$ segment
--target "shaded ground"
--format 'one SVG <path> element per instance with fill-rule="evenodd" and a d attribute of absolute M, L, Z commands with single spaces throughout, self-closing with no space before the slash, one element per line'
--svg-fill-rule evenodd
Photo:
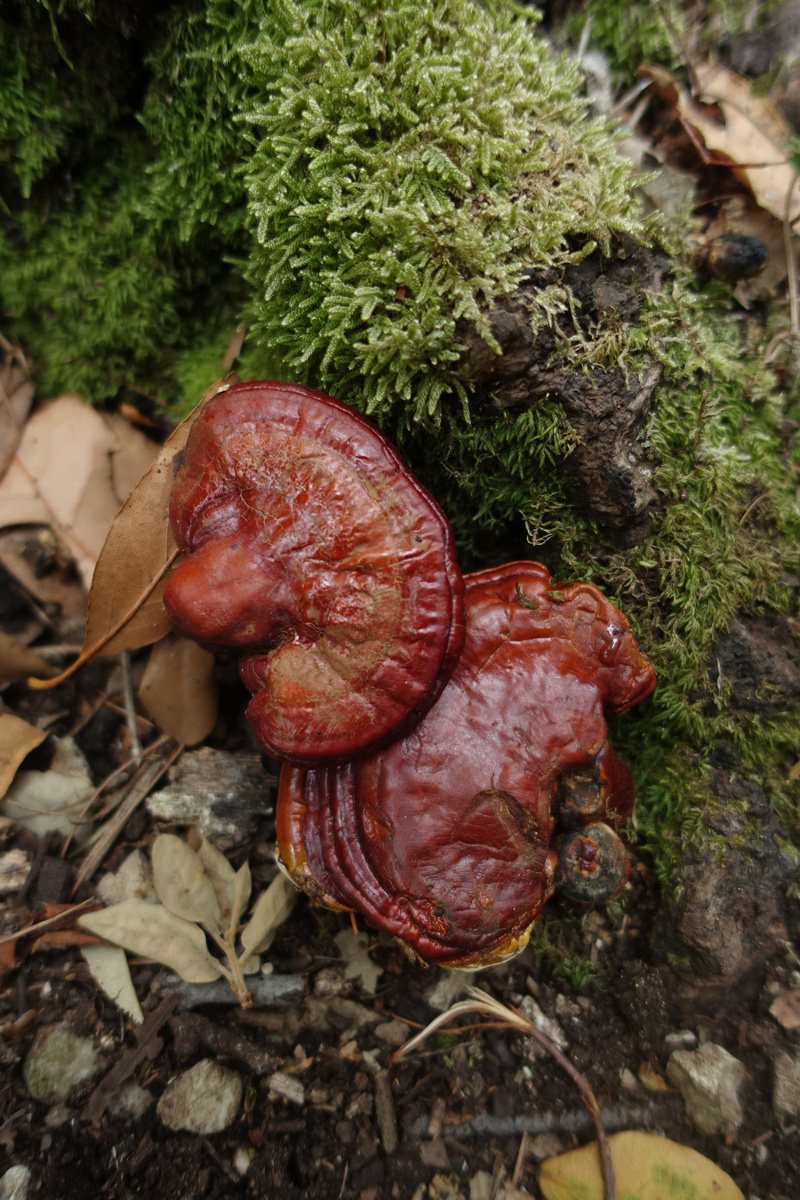
<path fill-rule="evenodd" d="M 275 973 L 301 975 L 306 999 L 267 1010 L 210 1007 L 171 1015 L 161 1029 L 163 1044 L 130 1075 L 156 1099 L 176 1072 L 205 1056 L 229 1064 L 244 1078 L 244 1100 L 234 1124 L 214 1136 L 169 1131 L 151 1106 L 139 1117 L 122 1114 L 112 1102 L 99 1120 L 87 1123 L 82 1114 L 100 1079 L 134 1047 L 133 1027 L 98 990 L 77 950 L 31 953 L 16 974 L 6 974 L 0 1001 L 4 1031 L 0 1123 L 1 1162 L 30 1165 L 33 1185 L 29 1194 L 62 1198 L 158 1196 L 163 1200 L 197 1197 L 270 1196 L 372 1200 L 459 1196 L 500 1196 L 509 1180 L 536 1196 L 537 1158 L 591 1139 L 592 1129 L 572 1082 L 524 1037 L 506 1029 L 472 1029 L 473 1018 L 433 1035 L 420 1050 L 390 1069 L 391 1099 L 400 1143 L 387 1154 L 387 1100 L 377 1076 L 396 1046 L 443 1007 L 442 980 L 457 985 L 464 977 L 414 965 L 386 938 L 370 934 L 369 957 L 382 971 L 373 996 L 347 978 L 335 934 L 349 927 L 346 917 L 312 911 L 303 900 L 279 935 L 269 955 Z M 768 1012 L 776 989 L 796 981 L 791 954 L 761 966 L 754 988 L 708 1008 L 666 965 L 654 965 L 648 939 L 658 891 L 640 865 L 626 896 L 627 917 L 598 912 L 550 922 L 546 933 L 582 959 L 593 978 L 580 993 L 537 961 L 532 948 L 505 966 L 474 977 L 481 987 L 514 1006 L 535 994 L 543 1012 L 560 1024 L 570 1058 L 594 1088 L 609 1132 L 619 1128 L 653 1129 L 705 1153 L 731 1174 L 747 1196 L 776 1199 L 800 1195 L 800 1160 L 796 1125 L 781 1126 L 771 1110 L 772 1062 L 781 1050 L 796 1051 L 797 1033 L 787 1032 Z M 635 1077 L 649 1067 L 651 1088 L 663 1085 L 666 1062 L 679 1029 L 726 1046 L 746 1066 L 745 1118 L 736 1133 L 705 1139 L 687 1120 L 677 1092 L 646 1089 Z M 31 1100 L 21 1068 L 38 1028 L 57 1022 L 92 1040 L 100 1053 L 100 1073 L 72 1091 L 66 1108 Z M 163 969 L 142 963 L 132 974 L 146 1010 L 154 1010 L 173 987 Z M 108 865 L 116 866 L 132 846 L 146 844 L 153 822 L 138 812 Z M 265 816 L 249 850 L 255 878 L 266 872 L 272 821 Z M 278 1069 L 302 1084 L 304 1104 L 293 1103 L 270 1090 L 269 1081 Z"/>

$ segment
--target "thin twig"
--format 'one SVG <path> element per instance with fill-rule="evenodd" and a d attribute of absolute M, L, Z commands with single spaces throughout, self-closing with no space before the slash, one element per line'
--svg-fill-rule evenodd
<path fill-rule="evenodd" d="M 0 945 L 10 943 L 32 934 L 38 935 L 41 931 L 48 929 L 52 930 L 60 925 L 71 924 L 76 916 L 82 914 L 96 906 L 97 902 L 93 899 L 89 899 L 66 909 L 62 912 L 41 921 L 35 921 L 14 932 L 0 936 Z"/>
<path fill-rule="evenodd" d="M 134 758 L 129 758 L 107 776 L 87 799 L 80 813 L 73 821 L 74 827 L 67 836 L 64 842 L 59 856 L 65 858 L 77 827 L 82 824 L 88 812 L 96 800 L 123 774 L 136 764 Z M 169 735 L 163 734 L 144 751 L 144 757 L 152 757 L 153 753 L 169 740 Z"/>
<path fill-rule="evenodd" d="M 446 1012 L 437 1017 L 423 1030 L 392 1055 L 389 1061 L 391 1066 L 422 1042 L 433 1032 L 455 1016 L 470 1012 L 478 1012 L 501 1020 L 531 1037 L 549 1054 L 553 1057 L 574 1082 L 594 1124 L 596 1133 L 605 1200 L 614 1200 L 614 1172 L 609 1148 L 598 1103 L 587 1080 L 549 1039 L 536 1028 L 532 1021 L 519 1011 L 503 1004 L 479 989 L 471 987 L 467 990 L 472 998 L 455 1004 Z"/>
<path fill-rule="evenodd" d="M 798 286 L 798 280 L 797 267 L 792 237 L 791 204 L 796 184 L 800 176 L 800 170 L 796 171 L 788 188 L 785 203 L 783 222 L 784 242 L 789 285 L 790 317 L 791 331 L 794 337 L 800 336 L 800 290 Z"/>
<path fill-rule="evenodd" d="M 513 1186 L 517 1187 L 523 1170 L 527 1151 L 528 1133 L 524 1131 L 521 1137 L 518 1152 L 511 1181 Z"/>
<path fill-rule="evenodd" d="M 100 839 L 89 853 L 78 871 L 71 894 L 73 895 L 80 885 L 94 874 L 132 814 L 157 781 L 168 769 L 184 749 L 183 744 L 179 744 L 166 759 L 156 762 L 148 762 L 143 765 L 128 787 L 127 792 L 114 815 L 109 821 Z"/>
<path fill-rule="evenodd" d="M 138 719 L 135 703 L 130 655 L 129 650 L 125 650 L 120 655 L 123 678 L 123 695 L 126 720 L 131 748 L 132 756 L 137 766 L 141 763 L 142 755 L 142 745 L 138 729 Z"/>

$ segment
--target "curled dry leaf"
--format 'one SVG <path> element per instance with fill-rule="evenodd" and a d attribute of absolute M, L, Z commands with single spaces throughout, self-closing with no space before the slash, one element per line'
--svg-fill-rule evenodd
<path fill-rule="evenodd" d="M 16 581 L 22 590 L 35 600 L 40 607 L 57 611 L 62 618 L 84 618 L 86 612 L 87 592 L 69 564 L 64 564 L 59 555 L 59 543 L 50 530 L 40 526 L 14 526 L 0 532 L 0 564 Z M 39 574 L 30 560 L 37 561 L 40 549 L 48 565 L 45 574 Z"/>
<path fill-rule="evenodd" d="M 716 1200 L 744 1200 L 743 1194 L 728 1175 L 712 1162 L 694 1150 L 654 1134 L 629 1131 L 613 1135 L 608 1140 L 611 1153 L 618 1197 L 645 1197 L 649 1200 L 695 1200 L 699 1197 L 712 1197 Z M 603 1184 L 600 1173 L 597 1142 L 549 1159 L 542 1164 L 539 1185 L 546 1200 L 603 1200 Z"/>
<path fill-rule="evenodd" d="M 215 660 L 213 655 L 190 640 L 173 633 L 169 633 L 154 645 L 142 681 L 139 697 L 146 710 L 162 731 L 185 746 L 196 746 L 210 734 L 216 723 L 218 712 L 218 696 L 215 678 Z"/>
<path fill-rule="evenodd" d="M 697 132 L 708 150 L 729 160 L 731 169 L 752 192 L 759 205 L 779 220 L 783 221 L 787 198 L 795 173 L 787 157 L 792 138 L 784 119 L 768 99 L 754 94 L 750 82 L 719 64 L 711 62 L 696 67 L 698 98 L 692 98 L 670 73 L 661 67 L 648 65 L 640 69 L 640 74 L 650 76 L 665 103 L 672 104 L 683 121 Z M 791 203 L 790 220 L 794 221 L 800 214 L 800 196 L 796 192 Z M 708 105 L 715 104 L 722 113 L 722 121 Z"/>
<path fill-rule="evenodd" d="M 251 918 L 242 931 L 241 942 L 245 957 L 262 953 L 269 948 L 279 927 L 288 917 L 297 899 L 297 888 L 282 874 L 278 874 L 271 884 L 258 898 Z"/>
<path fill-rule="evenodd" d="M 48 734 L 11 713 L 1 713 L 0 718 L 0 798 L 4 797 L 11 785 L 18 768 L 24 757 L 42 743 Z"/>
<path fill-rule="evenodd" d="M 205 870 L 201 858 L 180 838 L 174 835 L 164 834 L 155 839 L 152 850 L 153 879 L 156 892 L 162 904 L 174 914 L 186 921 L 194 922 L 216 933 L 222 928 L 222 921 L 220 908 L 212 882 Z"/>
<path fill-rule="evenodd" d="M 28 753 L 45 740 L 47 733 L 39 729 L 10 713 L 1 713 L 0 718 L 0 799 L 5 795 L 14 778 L 17 770 Z"/>
<path fill-rule="evenodd" d="M 149 470 L 132 492 L 118 513 L 104 543 L 95 569 L 90 592 L 86 634 L 81 654 L 68 670 L 52 680 L 33 683 L 39 687 L 54 687 L 96 653 L 112 654 L 150 644 L 165 636 L 169 627 L 162 600 L 166 579 L 178 556 L 168 517 L 168 502 L 173 480 L 173 461 L 183 448 L 194 420 L 213 396 L 231 386 L 231 379 L 214 384 L 196 407 L 169 437 Z"/>
<path fill-rule="evenodd" d="M 222 974 L 221 965 L 208 952 L 204 934 L 196 925 L 182 919 L 161 905 L 133 899 L 79 918 L 78 924 L 81 928 L 131 952 L 159 962 L 171 968 L 186 982 L 195 983 L 213 982 Z"/>
<path fill-rule="evenodd" d="M 18 445 L 34 394 L 34 386 L 26 370 L 15 362 L 16 355 L 12 352 L 7 354 L 0 368 L 0 480 L 4 476 Z"/>
<path fill-rule="evenodd" d="M 52 668 L 33 650 L 23 645 L 14 638 L 0 631 L 0 679 L 7 682 L 24 679 L 31 674 L 46 676 L 53 674 Z"/>

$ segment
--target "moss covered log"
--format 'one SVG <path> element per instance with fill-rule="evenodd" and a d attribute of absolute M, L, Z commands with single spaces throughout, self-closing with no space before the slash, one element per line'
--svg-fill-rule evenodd
<path fill-rule="evenodd" d="M 727 641 L 736 621 L 786 621 L 794 612 L 798 579 L 797 388 L 764 365 L 765 334 L 754 322 L 740 320 L 722 284 L 702 289 L 664 253 L 658 222 L 639 210 L 634 173 L 617 152 L 612 129 L 587 113 L 578 69 L 539 38 L 532 13 L 503 0 L 432 0 L 383 6 L 368 0 L 201 0 L 158 7 L 87 0 L 7 0 L 0 21 L 7 70 L 0 84 L 0 176 L 3 200 L 0 275 L 5 331 L 31 351 L 43 390 L 76 389 L 94 403 L 139 390 L 178 415 L 218 375 L 225 346 L 240 323 L 249 326 L 239 374 L 293 379 L 323 388 L 370 414 L 394 438 L 452 519 L 466 567 L 490 564 L 513 552 L 539 556 L 557 577 L 593 579 L 627 612 L 661 676 L 648 710 L 627 720 L 617 736 L 638 775 L 641 835 L 665 881 L 683 841 L 696 835 L 696 813 L 715 802 L 714 770 L 744 772 L 767 794 L 790 834 L 797 838 L 798 711 L 789 650 L 787 684 L 766 673 L 745 696 L 725 669 Z"/>

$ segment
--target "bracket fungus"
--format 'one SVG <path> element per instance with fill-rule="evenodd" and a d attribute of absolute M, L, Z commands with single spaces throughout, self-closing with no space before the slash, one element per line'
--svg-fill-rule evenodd
<path fill-rule="evenodd" d="M 624 885 L 629 864 L 619 833 L 634 808 L 634 788 L 627 769 L 608 742 L 606 713 L 622 713 L 651 692 L 656 678 L 621 613 L 592 584 L 553 585 L 544 565 L 518 562 L 460 577 L 449 526 L 440 510 L 372 424 L 329 396 L 290 384 L 238 384 L 213 399 L 194 424 L 176 478 L 170 512 L 177 542 L 187 556 L 166 588 L 165 601 L 174 628 L 210 648 L 242 650 L 241 676 L 253 694 L 247 715 L 262 746 L 283 761 L 277 809 L 278 847 L 283 864 L 296 884 L 324 906 L 362 912 L 370 924 L 398 936 L 417 957 L 446 966 L 479 966 L 501 961 L 526 945 L 532 924 L 555 887 L 579 902 L 606 900 Z"/>
<path fill-rule="evenodd" d="M 611 898 L 627 879 L 627 857 L 617 833 L 632 812 L 634 795 L 630 773 L 608 743 L 605 713 L 622 713 L 651 692 L 656 679 L 620 612 L 592 585 L 551 586 L 549 574 L 541 564 L 524 561 L 466 576 L 467 636 L 461 658 L 442 696 L 413 730 L 381 751 L 350 764 L 329 768 L 283 769 L 279 788 L 278 831 L 280 855 L 295 882 L 324 905 L 362 911 L 370 923 L 396 934 L 423 959 L 450 966 L 487 965 L 504 959 L 526 945 L 531 925 L 557 884 L 573 899 L 595 901 Z"/>
<path fill-rule="evenodd" d="M 296 385 L 261 382 L 236 385 L 216 396 L 194 423 L 176 476 L 169 514 L 178 546 L 188 556 L 168 582 L 164 598 L 173 628 L 208 648 L 241 650 L 240 675 L 253 696 L 246 714 L 262 747 L 282 760 L 302 764 L 349 759 L 385 743 L 416 722 L 438 696 L 457 661 L 464 638 L 463 586 L 448 521 L 381 433 L 366 419 L 331 397 Z"/>

